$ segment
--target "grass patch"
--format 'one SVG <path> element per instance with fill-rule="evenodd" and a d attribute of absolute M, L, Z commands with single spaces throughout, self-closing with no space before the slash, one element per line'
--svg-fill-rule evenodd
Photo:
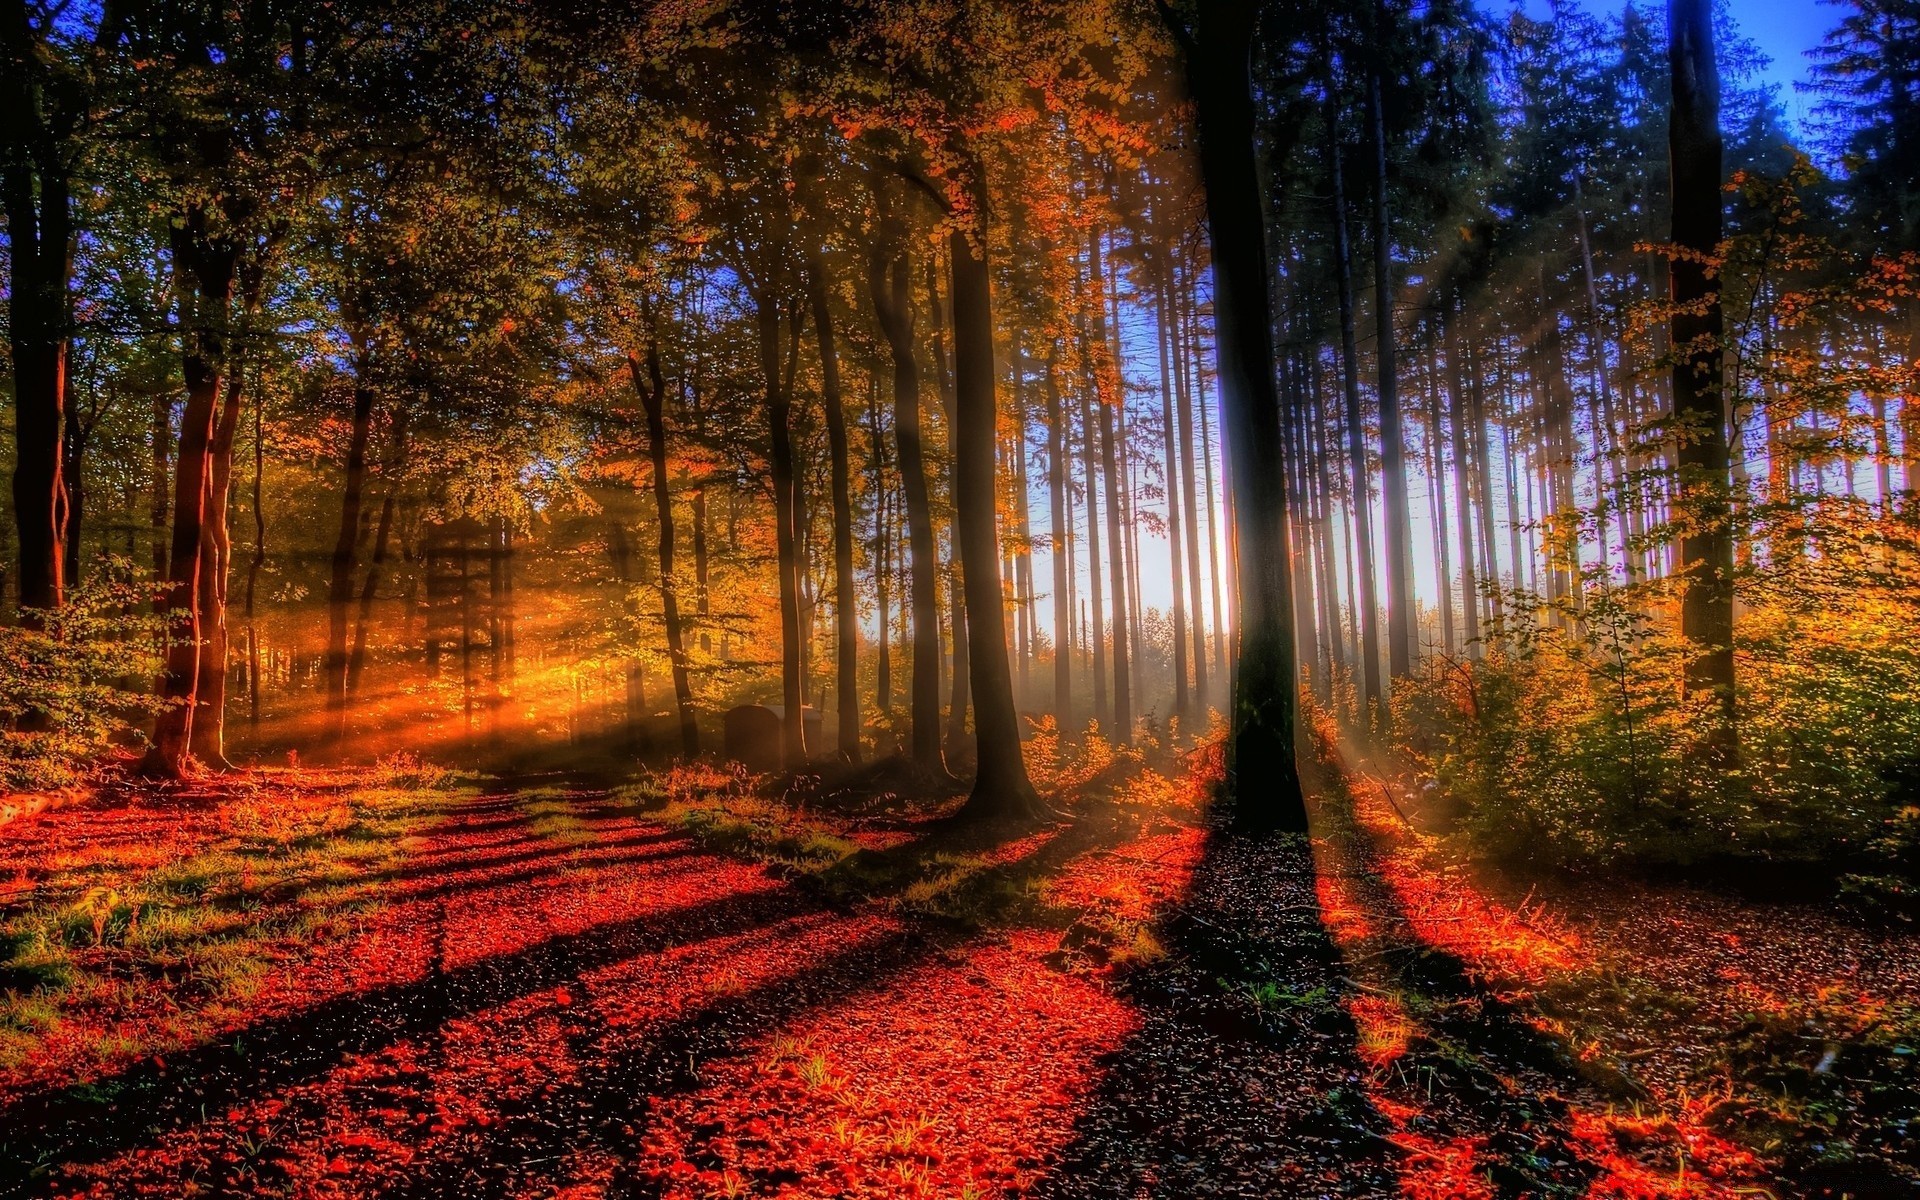
<path fill-rule="evenodd" d="M 199 1006 L 243 1004 L 260 994 L 278 963 L 298 955 L 304 946 L 348 931 L 378 905 L 381 882 L 422 841 L 422 835 L 475 790 L 471 778 L 402 759 L 337 792 L 240 793 L 204 818 L 211 834 L 205 841 L 150 847 L 109 847 L 96 854 L 49 848 L 35 886 L 25 898 L 0 911 L 0 1069 L 16 1066 L 32 1055 L 51 1031 L 86 1017 L 97 1034 L 84 1038 L 85 1052 L 101 1062 L 152 1050 L 129 1031 L 140 1026 L 119 1019 L 162 998 L 184 1015 L 165 1024 L 195 1023 Z"/>

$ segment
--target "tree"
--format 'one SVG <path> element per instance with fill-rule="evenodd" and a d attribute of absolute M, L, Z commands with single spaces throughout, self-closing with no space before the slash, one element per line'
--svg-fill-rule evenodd
<path fill-rule="evenodd" d="M 1213 262 L 1223 430 L 1228 451 L 1234 519 L 1233 566 L 1235 633 L 1238 642 L 1225 789 L 1235 804 L 1235 823 L 1249 831 L 1303 831 L 1307 818 L 1295 756 L 1297 693 L 1287 492 L 1274 352 L 1260 186 L 1255 160 L 1255 125 L 1250 63 L 1258 6 L 1249 0 L 1200 3 L 1191 28 L 1164 6 L 1162 15 L 1184 49 L 1186 82 L 1194 98 Z"/>
<path fill-rule="evenodd" d="M 1723 396 L 1724 362 L 1722 305 L 1713 272 L 1720 253 L 1723 219 L 1720 87 L 1710 0 L 1672 0 L 1669 9 L 1669 59 L 1674 90 L 1668 143 L 1672 192 L 1671 343 L 1675 357 L 1672 372 L 1673 408 L 1681 505 L 1685 508 L 1680 549 L 1685 585 L 1680 623 L 1691 650 L 1685 674 L 1688 692 L 1710 699 L 1714 725 L 1706 742 L 1722 751 L 1731 751 L 1735 713 L 1734 626 L 1734 566 L 1728 442 Z"/>

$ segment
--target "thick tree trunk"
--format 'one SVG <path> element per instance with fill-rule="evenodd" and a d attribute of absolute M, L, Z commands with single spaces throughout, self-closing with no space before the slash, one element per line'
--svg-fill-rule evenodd
<path fill-rule="evenodd" d="M 972 237 L 957 225 L 948 238 L 954 321 L 957 400 L 954 427 L 955 535 L 963 567 L 977 765 L 976 778 L 964 810 L 973 819 L 1033 819 L 1044 812 L 1027 774 L 1012 691 L 996 524 L 995 449 L 997 422 L 990 280 L 983 219 Z M 983 195 L 985 188 L 976 182 L 976 194 Z"/>
<path fill-rule="evenodd" d="M 870 259 L 868 282 L 877 317 L 893 361 L 894 432 L 902 492 L 907 511 L 912 642 L 912 674 L 910 700 L 910 755 L 915 764 L 928 771 L 945 774 L 939 723 L 939 632 L 936 553 L 921 434 L 920 372 L 913 355 L 910 261 L 903 248 L 891 258 L 877 250 Z"/>
<path fill-rule="evenodd" d="M 165 594 L 168 610 L 174 614 L 166 656 L 163 698 L 169 704 L 156 716 L 154 744 L 143 763 L 144 772 L 178 779 L 192 769 L 191 732 L 201 701 L 199 691 L 200 640 L 206 633 L 200 586 L 201 573 L 212 566 L 204 532 L 213 482 L 213 451 L 223 370 L 228 358 L 227 333 L 238 258 L 237 250 L 210 237 L 206 213 L 194 209 L 183 216 L 171 231 L 181 317 L 182 365 L 187 392 L 175 478 L 174 515 Z"/>
<path fill-rule="evenodd" d="M 1249 70 L 1256 4 L 1216 0 L 1199 8 L 1197 29 L 1187 47 L 1187 81 L 1195 100 L 1212 256 L 1225 443 L 1232 458 L 1228 471 L 1234 495 L 1234 629 L 1238 646 L 1226 785 L 1238 827 L 1252 831 L 1305 831 L 1307 823 L 1295 756 L 1297 693 L 1290 566 L 1291 553 L 1280 407 L 1273 371 L 1274 357 L 1260 183 L 1255 161 L 1255 111 Z"/>
<path fill-rule="evenodd" d="M 197 704 L 199 708 L 190 735 L 191 753 L 201 764 L 221 770 L 232 769 L 224 753 L 224 725 L 229 652 L 227 606 L 232 548 L 230 525 L 232 458 L 242 408 L 243 378 L 238 361 L 229 364 L 222 405 L 211 444 L 203 565 L 197 586 L 203 618 Z"/>
<path fill-rule="evenodd" d="M 1669 142 L 1672 189 L 1672 243 L 1685 254 L 1671 264 L 1671 341 L 1679 356 L 1672 373 L 1674 423 L 1678 432 L 1678 480 L 1687 513 L 1679 553 L 1687 584 L 1682 603 L 1682 632 L 1691 650 L 1683 678 L 1688 695 L 1710 698 L 1714 716 L 1705 743 L 1726 753 L 1734 749 L 1735 696 L 1733 547 L 1729 470 L 1729 442 L 1723 408 L 1723 322 L 1720 296 L 1708 266 L 1718 256 L 1723 224 L 1722 136 L 1719 125 L 1720 85 L 1713 38 L 1712 5 L 1706 0 L 1673 0 L 1669 7 L 1669 58 L 1674 86 Z"/>
<path fill-rule="evenodd" d="M 73 231 L 64 139 L 56 123 L 67 119 L 33 67 L 46 47 L 34 45 L 26 6 L 11 8 L 0 36 L 6 82 L 0 96 L 0 203 L 4 203 L 9 237 L 9 321 L 15 406 L 15 462 L 12 489 L 19 553 L 18 597 L 22 609 L 52 609 L 64 603 L 67 501 L 62 444 L 66 416 Z"/>

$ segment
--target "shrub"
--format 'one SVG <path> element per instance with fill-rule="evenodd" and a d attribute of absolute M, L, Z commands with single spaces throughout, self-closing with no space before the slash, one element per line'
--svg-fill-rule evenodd
<path fill-rule="evenodd" d="M 0 786 L 27 789 L 58 787 L 74 782 L 87 760 L 118 739 L 138 736 L 133 722 L 159 708 L 159 699 L 144 692 L 160 666 L 161 618 L 149 613 L 150 595 L 142 585 L 108 581 L 77 587 L 63 608 L 36 614 L 35 623 L 0 628 Z M 110 563 L 104 575 L 125 576 Z"/>
<path fill-rule="evenodd" d="M 1920 649 L 1907 634 L 1920 614 L 1911 552 L 1833 529 L 1806 555 L 1749 570 L 1741 579 L 1737 633 L 1738 763 L 1722 772 L 1696 751 L 1708 721 L 1680 693 L 1685 654 L 1675 602 L 1656 588 L 1626 589 L 1591 580 L 1578 616 L 1514 595 L 1475 660 L 1434 657 L 1395 694 L 1395 747 L 1428 796 L 1429 811 L 1484 855 L 1551 865 L 1634 863 L 1677 865 L 1728 859 L 1812 868 L 1841 877 L 1849 890 L 1895 898 L 1912 895 L 1920 828 Z"/>

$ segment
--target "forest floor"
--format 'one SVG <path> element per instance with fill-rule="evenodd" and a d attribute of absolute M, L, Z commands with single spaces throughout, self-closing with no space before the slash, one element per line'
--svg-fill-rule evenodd
<path fill-rule="evenodd" d="M 374 771 L 255 770 L 194 789 L 117 791 L 0 825 L 0 1196 L 893 1197 L 1525 1197 L 1912 1196 L 1920 1186 L 1920 1156 L 1906 1132 L 1916 1108 L 1920 945 L 1814 906 L 1773 905 L 1649 883 L 1525 888 L 1476 880 L 1366 788 L 1324 790 L 1313 837 L 1249 843 L 1215 831 L 1205 815 L 1206 765 L 1159 774 L 1133 758 L 1099 756 L 1042 772 L 1063 820 L 1015 838 L 972 837 L 939 820 L 955 801 L 885 767 L 839 783 L 803 778 L 778 795 L 707 767 L 616 785 L 560 777 L 481 780 L 399 763 Z"/>

